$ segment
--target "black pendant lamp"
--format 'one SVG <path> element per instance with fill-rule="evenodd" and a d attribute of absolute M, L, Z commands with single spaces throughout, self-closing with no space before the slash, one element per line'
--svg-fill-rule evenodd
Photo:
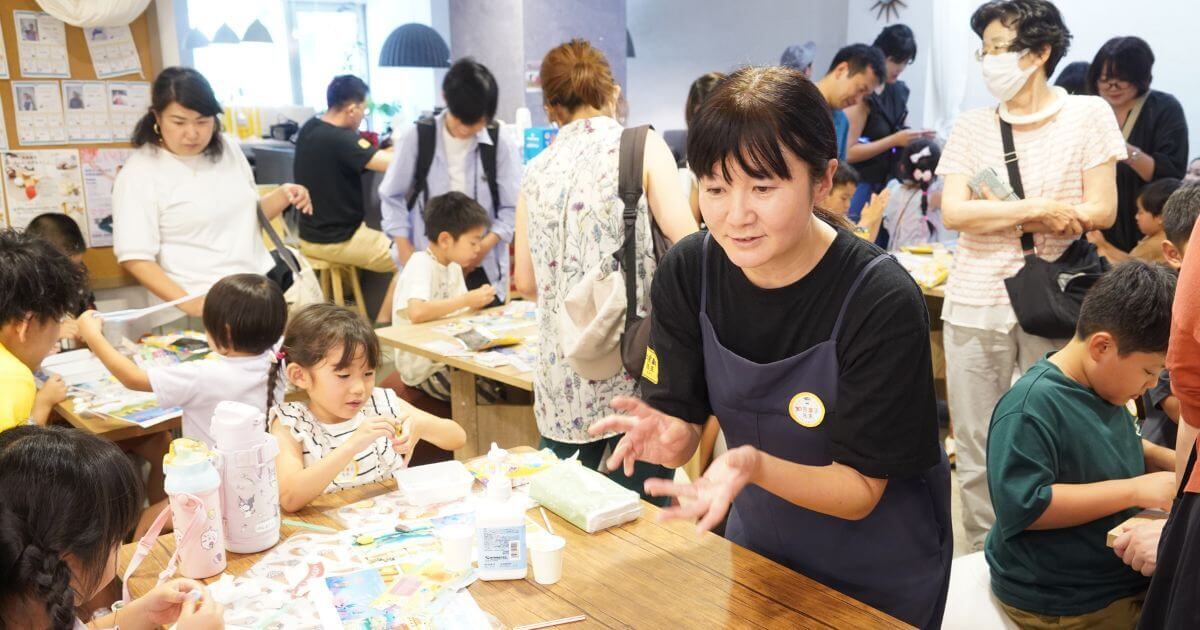
<path fill-rule="evenodd" d="M 626 29 L 626 58 L 636 58 L 635 50 L 631 35 L 628 29 Z"/>
<path fill-rule="evenodd" d="M 409 23 L 396 28 L 387 38 L 382 48 L 379 66 L 398 67 L 445 68 L 450 66 L 450 52 L 447 43 L 434 29 L 427 25 L 416 23 Z"/>

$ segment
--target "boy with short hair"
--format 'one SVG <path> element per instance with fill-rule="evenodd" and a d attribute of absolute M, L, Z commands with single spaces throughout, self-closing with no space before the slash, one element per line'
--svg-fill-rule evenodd
<path fill-rule="evenodd" d="M 856 170 L 848 164 L 839 163 L 833 178 L 833 184 L 825 203 L 828 210 L 846 216 L 849 211 L 850 203 L 859 182 L 859 176 Z M 890 197 L 890 190 L 886 190 L 872 195 L 867 205 L 863 207 L 860 219 L 855 225 L 854 233 L 860 237 L 874 242 L 878 234 L 884 210 Z"/>
<path fill-rule="evenodd" d="M 95 310 L 95 297 L 89 286 L 86 278 L 87 268 L 83 259 L 87 246 L 79 226 L 73 219 L 62 213 L 44 213 L 34 218 L 25 229 L 25 233 L 38 237 L 48 242 L 64 256 L 80 267 L 84 274 L 85 281 L 81 288 L 81 298 L 79 306 L 63 318 L 60 334 L 61 339 L 78 339 L 78 328 L 74 319 L 87 309 Z"/>
<path fill-rule="evenodd" d="M 1184 256 L 1194 227 L 1200 214 L 1200 183 L 1185 183 L 1176 189 L 1167 200 L 1163 207 L 1162 223 L 1165 239 L 1162 244 L 1163 257 L 1167 265 L 1176 270 L 1180 270 L 1183 265 Z"/>
<path fill-rule="evenodd" d="M 1171 196 L 1182 184 L 1180 180 L 1173 178 L 1164 178 L 1155 181 L 1142 188 L 1136 200 L 1136 225 L 1144 237 L 1127 253 L 1108 242 L 1101 231 L 1090 232 L 1087 237 L 1097 248 L 1100 254 L 1115 264 L 1134 258 L 1153 263 L 1165 263 L 1164 254 L 1164 246 L 1166 239 L 1164 228 L 1165 217 L 1164 212 L 1166 203 Z"/>
<path fill-rule="evenodd" d="M 0 231 L 0 431 L 22 424 L 31 419 L 38 424 L 45 424 L 53 406 L 66 398 L 66 386 L 60 378 L 52 377 L 38 392 L 33 373 L 59 340 L 60 318 L 78 307 L 84 277 L 81 268 L 62 255 L 49 243 L 33 236 L 6 229 Z"/>
<path fill-rule="evenodd" d="M 397 321 L 406 319 L 414 323 L 421 323 L 449 316 L 465 310 L 477 310 L 492 304 L 497 292 L 489 283 L 468 292 L 462 269 L 478 256 L 480 245 L 492 223 L 486 211 L 474 200 L 461 192 L 450 192 L 431 199 L 424 213 L 424 227 L 428 245 L 425 250 L 414 252 L 400 273 L 393 302 Z M 447 367 L 411 353 L 397 352 L 396 362 L 401 378 L 407 386 L 416 388 L 440 400 L 449 400 L 450 386 Z"/>
<path fill-rule="evenodd" d="M 1107 532 L 1144 508 L 1168 509 L 1175 494 L 1175 479 L 1173 470 L 1172 453 L 1141 441 L 1126 405 L 1153 385 L 1162 370 L 1169 336 L 1176 275 L 1164 268 L 1135 260 L 1117 266 L 1094 285 L 1082 304 L 1075 337 L 1061 350 L 1039 361 L 1000 399 L 993 414 L 988 441 L 987 475 L 996 521 L 984 544 L 994 593 L 1009 616 L 1022 627 L 1134 627 L 1149 580 L 1127 566 L 1106 547 Z"/>

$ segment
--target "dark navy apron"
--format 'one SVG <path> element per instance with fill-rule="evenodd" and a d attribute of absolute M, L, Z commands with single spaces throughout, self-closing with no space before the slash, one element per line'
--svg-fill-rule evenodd
<path fill-rule="evenodd" d="M 940 462 L 916 477 L 890 479 L 875 509 L 861 521 L 846 520 L 802 508 L 753 485 L 748 486 L 734 499 L 725 533 L 728 539 L 910 624 L 930 629 L 941 626 L 953 550 L 949 490 L 949 464 L 943 451 Z M 721 346 L 706 312 L 707 260 L 711 237 L 704 237 L 700 318 L 709 400 L 730 449 L 746 444 L 787 461 L 814 466 L 832 465 L 827 427 L 836 421 L 839 370 L 836 344 L 845 313 L 860 283 L 886 255 L 871 261 L 856 278 L 841 306 L 831 337 L 799 354 L 766 365 L 750 361 Z"/>

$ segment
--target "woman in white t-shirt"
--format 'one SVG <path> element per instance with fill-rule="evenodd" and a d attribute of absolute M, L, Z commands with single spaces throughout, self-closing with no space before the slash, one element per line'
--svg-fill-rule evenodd
<path fill-rule="evenodd" d="M 281 284 L 290 284 L 290 275 L 274 270 L 277 264 L 263 244 L 255 208 L 260 203 L 268 219 L 276 217 L 291 204 L 308 214 L 313 210 L 305 187 L 287 183 L 260 199 L 249 164 L 236 143 L 222 135 L 218 115 L 223 111 L 206 79 L 192 68 L 173 67 L 163 70 L 154 81 L 151 108 L 136 127 L 131 141 L 136 149 L 119 172 L 113 187 L 113 216 L 114 250 L 120 264 L 157 298 L 166 301 L 205 291 L 220 278 L 237 273 L 267 274 Z M 203 298 L 182 303 L 179 308 L 192 317 L 201 315 Z"/>
<path fill-rule="evenodd" d="M 994 519 L 985 470 L 988 426 L 995 403 L 1011 385 L 1014 371 L 1023 371 L 1059 345 L 1059 341 L 1031 335 L 1020 328 L 1003 281 L 1023 268 L 1021 233 L 1032 233 L 1038 256 L 1053 261 L 1086 230 L 1107 228 L 1114 222 L 1116 211 L 1115 163 L 1127 153 L 1110 107 L 1096 96 L 1072 96 L 1046 82 L 1068 47 L 1070 35 L 1055 5 L 1043 0 L 1023 0 L 1021 7 L 1010 1 L 990 2 L 977 9 L 970 22 L 973 29 L 982 39 L 978 53 L 988 90 L 1000 101 L 999 106 L 966 111 L 957 118 L 936 171 L 945 180 L 941 212 L 945 227 L 959 232 L 955 264 L 947 288 L 942 312 L 949 405 L 955 431 L 958 476 L 962 489 L 964 527 L 972 549 L 979 550 Z M 1025 199 L 1004 201 L 989 193 L 982 199 L 970 193 L 969 181 L 984 168 L 993 168 L 1002 182 L 1008 180 L 1000 129 L 1000 118 L 1011 124 Z"/>

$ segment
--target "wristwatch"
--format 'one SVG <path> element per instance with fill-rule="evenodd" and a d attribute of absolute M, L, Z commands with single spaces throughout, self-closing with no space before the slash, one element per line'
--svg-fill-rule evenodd
<path fill-rule="evenodd" d="M 1136 159 L 1143 153 L 1139 149 L 1133 148 L 1129 150 L 1129 155 L 1126 161 L 1131 161 Z"/>

